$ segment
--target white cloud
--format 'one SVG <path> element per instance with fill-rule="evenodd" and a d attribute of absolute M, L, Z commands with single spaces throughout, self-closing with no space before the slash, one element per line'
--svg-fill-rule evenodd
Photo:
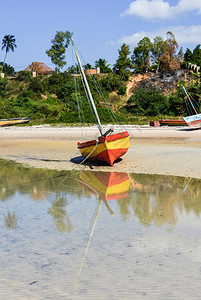
<path fill-rule="evenodd" d="M 171 6 L 168 1 L 164 0 L 136 0 L 131 3 L 129 7 L 121 16 L 130 15 L 136 16 L 140 17 L 144 19 L 148 19 L 161 20 L 174 18 L 181 14 L 186 13 L 190 13 L 194 12 L 198 14 L 201 14 L 201 1 L 199 0 L 178 0 L 178 2 L 175 6 Z"/>
<path fill-rule="evenodd" d="M 176 40 L 180 46 L 182 45 L 191 43 L 196 44 L 201 44 L 201 25 L 197 25 L 185 26 L 180 25 L 178 26 L 172 26 L 164 28 L 164 27 L 161 28 L 156 31 L 152 32 L 149 32 L 143 31 L 135 33 L 132 35 L 123 37 L 118 40 L 117 43 L 120 44 L 126 43 L 127 44 L 136 46 L 139 41 L 144 37 L 148 37 L 152 40 L 157 36 L 162 36 L 165 40 L 166 36 L 166 32 L 171 31 L 174 35 Z"/>

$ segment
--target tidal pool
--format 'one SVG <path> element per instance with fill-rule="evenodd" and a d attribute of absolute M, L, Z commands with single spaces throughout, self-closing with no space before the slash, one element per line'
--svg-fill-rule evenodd
<path fill-rule="evenodd" d="M 13 162 L 0 160 L 0 218 L 1 226 L 0 261 L 0 299 L 130 299 L 200 299 L 201 283 L 201 180 L 190 178 L 168 176 L 86 171 L 63 172 L 39 169 L 27 168 Z"/>

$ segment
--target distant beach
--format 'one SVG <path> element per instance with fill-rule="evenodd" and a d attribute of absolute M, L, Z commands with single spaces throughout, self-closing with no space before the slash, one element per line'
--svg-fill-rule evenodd
<path fill-rule="evenodd" d="M 201 173 L 200 169 L 201 161 L 201 130 L 192 130 L 187 127 L 157 127 L 130 125 L 121 127 L 128 131 L 130 136 L 130 149 L 126 155 L 112 167 L 89 164 L 79 165 L 81 161 L 80 154 L 77 148 L 77 142 L 82 140 L 82 135 L 87 139 L 95 139 L 98 133 L 96 126 L 81 127 L 72 127 L 62 126 L 53 127 L 46 125 L 39 126 L 5 127 L 0 129 L 0 158 L 12 160 L 31 167 L 62 170 L 85 169 L 134 173 L 139 173 L 167 175 L 172 175 L 197 178 L 201 179 Z M 105 130 L 109 127 L 105 125 Z"/>

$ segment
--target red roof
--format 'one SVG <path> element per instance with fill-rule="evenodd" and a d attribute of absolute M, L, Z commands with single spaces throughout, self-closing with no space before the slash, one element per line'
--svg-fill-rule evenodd
<path fill-rule="evenodd" d="M 25 70 L 25 71 L 36 72 L 36 74 L 49 74 L 55 72 L 54 70 L 43 63 L 39 62 L 32 62 L 32 64 L 28 66 Z"/>

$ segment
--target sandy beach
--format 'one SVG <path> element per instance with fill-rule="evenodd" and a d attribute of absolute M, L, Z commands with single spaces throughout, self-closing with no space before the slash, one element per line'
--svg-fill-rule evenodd
<path fill-rule="evenodd" d="M 96 126 L 85 127 L 81 131 L 81 127 L 54 127 L 41 125 L 41 126 L 6 127 L 0 128 L 0 158 L 12 160 L 26 165 L 41 168 L 56 169 L 58 170 L 89 169 L 105 171 L 112 171 L 134 173 L 159 174 L 182 176 L 201 179 L 201 173 L 200 169 L 201 163 L 201 130 L 192 130 L 187 127 L 163 127 L 137 126 L 122 126 L 123 129 L 128 130 L 130 137 L 130 148 L 127 154 L 123 156 L 121 161 L 115 163 L 113 167 L 105 166 L 96 166 L 92 164 L 88 164 L 80 165 L 80 153 L 77 148 L 77 142 L 82 140 L 82 134 L 87 139 L 91 139 L 96 138 L 98 133 Z M 107 126 L 103 129 L 106 130 Z"/>
<path fill-rule="evenodd" d="M 200 169 L 201 161 L 201 130 L 191 130 L 187 128 L 169 127 L 127 126 L 131 138 L 129 152 L 113 167 L 96 165 L 88 163 L 81 165 L 80 153 L 77 148 L 77 141 L 82 141 L 81 129 L 76 127 L 22 126 L 14 127 L 0 128 L 0 158 L 15 161 L 24 165 L 43 169 L 27 169 L 2 161 L 1 194 L 1 237 L 0 258 L 1 262 L 0 299 L 81 299 L 148 299 L 200 299 L 200 218 L 201 214 L 200 199 L 200 183 L 201 175 Z M 127 176 L 117 194 L 115 183 L 113 189 L 104 190 L 106 195 L 112 197 L 105 201 L 98 194 L 99 188 L 95 189 L 89 183 L 95 179 L 104 177 L 102 172 L 99 177 L 92 174 L 97 172 L 58 172 L 49 170 L 93 170 L 125 172 L 130 174 L 111 174 Z M 97 137 L 97 127 L 86 127 L 83 132 L 89 139 Z M 165 175 L 169 176 L 145 176 L 138 173 Z M 170 177 L 172 175 L 181 177 Z"/>

